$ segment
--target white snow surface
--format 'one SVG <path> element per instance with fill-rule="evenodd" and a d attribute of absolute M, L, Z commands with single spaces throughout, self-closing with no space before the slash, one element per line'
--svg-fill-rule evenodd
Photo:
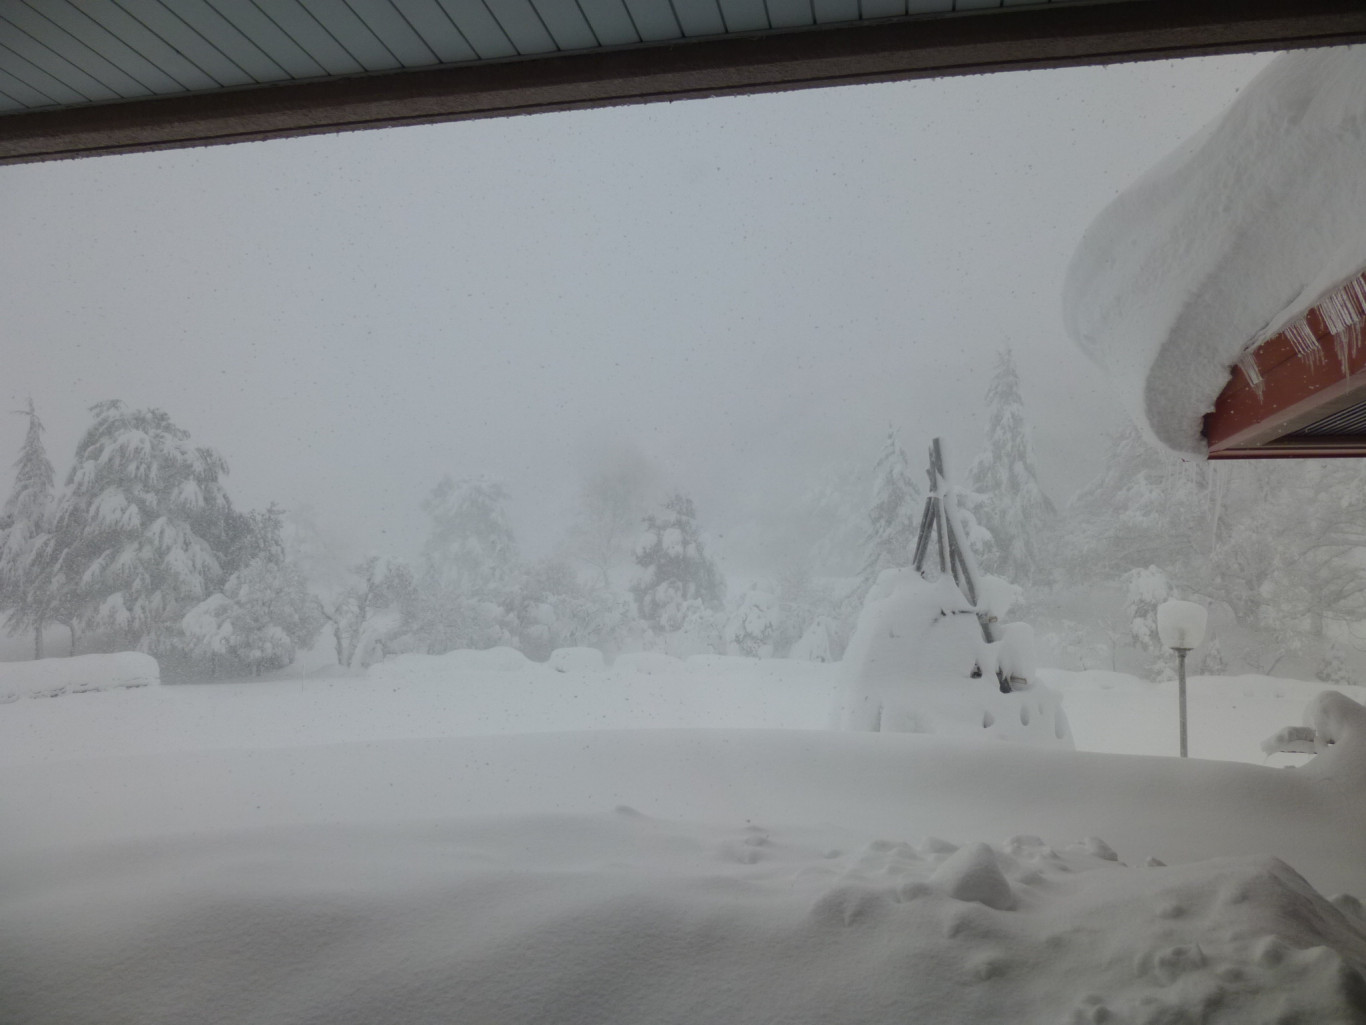
<path fill-rule="evenodd" d="M 360 675 L 73 694 L 0 706 L 0 1020 L 20 1024 L 206 1023 L 658 1023 L 712 1021 L 959 1023 L 1366 1021 L 1366 925 L 1349 893 L 1366 894 L 1366 711 L 1339 692 L 1312 699 L 1309 717 L 1330 745 L 1304 768 L 1071 751 L 920 735 L 820 730 L 842 683 L 839 666 L 777 660 L 620 658 L 609 667 L 556 668 L 498 654 L 396 657 Z M 1175 720 L 1171 689 L 1116 674 L 1041 672 L 1072 703 L 1079 746 L 1165 748 Z M 1268 723 L 1298 722 L 1317 686 L 1263 678 L 1191 680 L 1192 750 L 1218 739 L 1253 760 Z M 1250 719 L 1224 715 L 1230 696 L 1259 708 Z"/>
<path fill-rule="evenodd" d="M 1099 216 L 1083 239 L 1069 269 L 1064 292 L 1065 320 L 1075 342 L 1110 375 L 1134 416 L 1161 443 L 1181 453 L 1204 455 L 1200 418 L 1210 410 L 1244 347 L 1269 335 L 1328 290 L 1366 267 L 1366 72 L 1366 48 L 1300 50 L 1278 58 L 1250 84 L 1221 117 L 1148 172 Z"/>
<path fill-rule="evenodd" d="M 16 662 L 0 662 L 0 704 L 26 697 L 51 697 L 120 688 L 134 688 L 158 685 L 160 681 L 159 667 L 154 657 L 138 652 L 122 652 Z"/>

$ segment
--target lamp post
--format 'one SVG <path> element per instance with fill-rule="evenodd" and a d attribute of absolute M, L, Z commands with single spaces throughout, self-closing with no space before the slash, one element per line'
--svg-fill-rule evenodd
<path fill-rule="evenodd" d="M 1202 642 L 1205 631 L 1207 619 L 1206 609 L 1197 603 L 1179 600 L 1168 600 L 1157 608 L 1157 621 L 1159 637 L 1163 645 L 1175 651 L 1178 658 L 1180 744 L 1180 757 L 1188 756 L 1186 684 L 1185 663 L 1188 652 Z"/>

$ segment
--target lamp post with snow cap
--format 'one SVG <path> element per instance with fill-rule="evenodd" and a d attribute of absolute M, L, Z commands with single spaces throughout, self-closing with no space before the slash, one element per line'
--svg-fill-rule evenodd
<path fill-rule="evenodd" d="M 1168 600 L 1157 608 L 1157 622 L 1159 637 L 1163 645 L 1175 651 L 1178 657 L 1180 740 L 1180 757 L 1187 757 L 1187 714 L 1185 665 L 1188 652 L 1203 641 L 1207 619 L 1206 609 L 1198 603 L 1179 600 Z"/>

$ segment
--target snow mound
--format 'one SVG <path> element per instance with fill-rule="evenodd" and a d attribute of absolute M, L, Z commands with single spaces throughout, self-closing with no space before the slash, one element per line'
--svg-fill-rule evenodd
<path fill-rule="evenodd" d="M 605 662 L 603 654 L 600 650 L 588 647 L 558 648 L 551 653 L 547 662 L 548 666 L 556 672 L 564 673 L 577 672 L 596 673 L 605 671 Z"/>
<path fill-rule="evenodd" d="M 1000 845 L 844 835 L 844 850 L 829 850 L 826 836 L 749 824 L 690 825 L 620 809 L 615 812 L 447 821 L 395 830 L 261 831 L 7 861 L 0 884 L 0 987 L 16 1020 L 84 1025 L 111 1022 L 249 1021 L 266 1025 L 552 1021 L 560 1025 L 666 1025 L 754 1020 L 851 1025 L 922 1021 L 943 1025 L 996 1023 L 1359 1022 L 1366 1016 L 1366 936 L 1361 926 L 1276 859 L 1221 859 L 1172 868 L 1134 868 L 1024 836 Z"/>
<path fill-rule="evenodd" d="M 1179 452 L 1204 455 L 1201 417 L 1211 409 L 1243 347 L 1278 330 L 1296 312 L 1366 266 L 1366 62 L 1366 50 L 1359 47 L 1296 51 L 1278 58 L 1248 86 L 1223 116 L 1160 163 L 1108 207 L 1089 228 L 1071 264 L 1064 292 L 1065 321 L 1075 342 L 1112 377 L 1133 415 L 1159 442 Z"/>
<path fill-rule="evenodd" d="M 381 680 L 405 680 L 414 675 L 429 675 L 433 673 L 444 673 L 454 677 L 466 674 L 489 672 L 510 672 L 523 671 L 535 665 L 522 652 L 509 647 L 501 646 L 482 650 L 464 649 L 456 650 L 439 655 L 430 655 L 413 653 L 398 655 L 375 664 L 369 668 L 370 678 Z"/>
<path fill-rule="evenodd" d="M 851 730 L 942 734 L 955 737 L 988 738 L 1070 748 L 1074 745 L 1059 695 L 1036 681 L 1019 691 L 1002 694 L 996 678 L 997 666 L 1017 668 L 1032 662 L 1029 630 L 1006 630 L 1002 640 L 989 646 L 983 640 L 976 612 L 949 577 L 927 583 L 914 569 L 884 571 L 870 591 L 841 665 L 845 678 L 845 695 L 838 715 L 844 727 Z"/>
<path fill-rule="evenodd" d="M 1341 693 L 1334 691 L 1324 691 L 1312 700 L 1306 710 L 1305 723 L 1314 730 L 1315 758 L 1298 770 L 1319 780 L 1331 780 L 1356 793 L 1366 792 L 1366 707 Z"/>
<path fill-rule="evenodd" d="M 123 652 L 111 654 L 98 654 L 20 662 L 0 663 L 0 703 L 14 701 L 22 697 L 52 697 L 116 689 L 152 686 L 160 683 L 159 666 L 152 656 L 139 652 Z"/>

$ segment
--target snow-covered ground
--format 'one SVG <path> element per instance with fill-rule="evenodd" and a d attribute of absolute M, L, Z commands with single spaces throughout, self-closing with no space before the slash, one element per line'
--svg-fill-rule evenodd
<path fill-rule="evenodd" d="M 1340 756 L 1327 772 L 1158 756 L 1175 747 L 1174 688 L 1109 673 L 1044 673 L 1069 714 L 1079 752 L 905 734 L 840 733 L 826 729 L 841 688 L 839 667 L 776 660 L 628 658 L 603 671 L 585 657 L 562 657 L 558 669 L 497 652 L 397 658 L 358 676 L 120 690 L 19 700 L 0 706 L 0 995 L 0 1021 L 11 1022 L 581 1022 L 1149 1022 L 1366 1021 L 1366 925 L 1344 892 L 1366 893 L 1366 771 Z M 1191 680 L 1192 753 L 1259 762 L 1258 742 L 1301 716 L 1317 685 L 1247 677 Z"/>

